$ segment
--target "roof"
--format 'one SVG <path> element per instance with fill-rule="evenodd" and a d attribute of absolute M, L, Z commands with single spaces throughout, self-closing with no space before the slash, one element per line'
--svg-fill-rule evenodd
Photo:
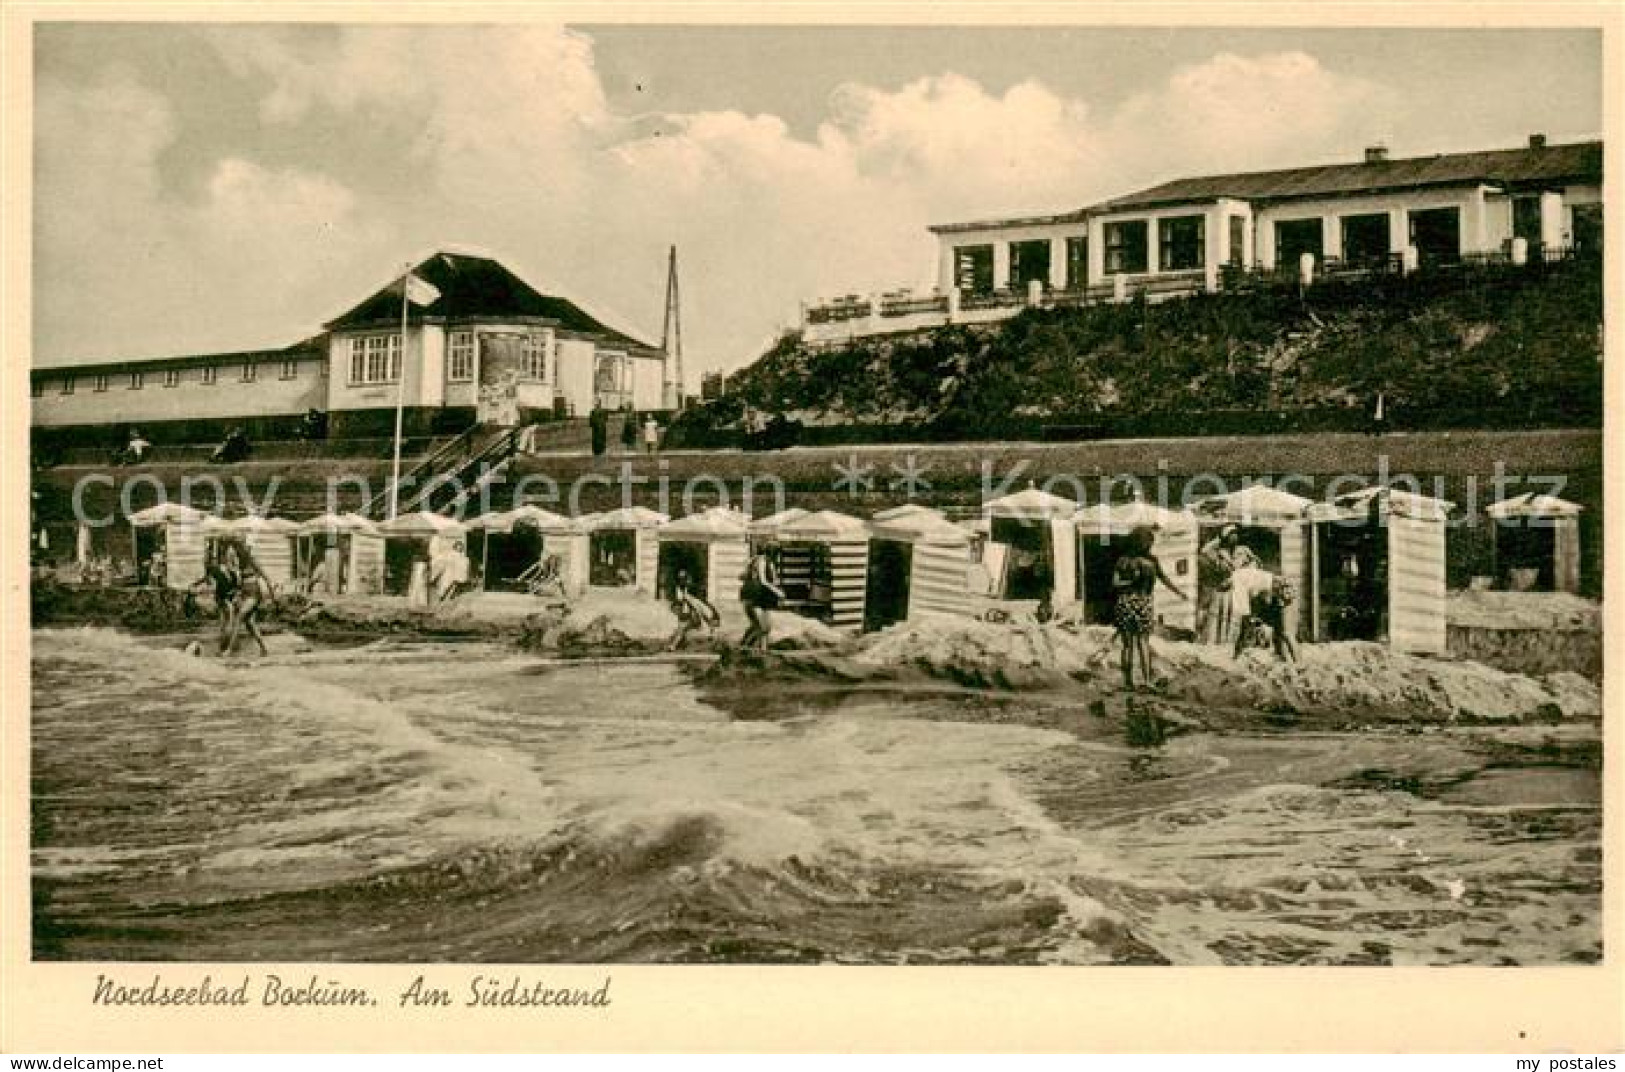
<path fill-rule="evenodd" d="M 618 528 L 649 528 L 666 524 L 670 519 L 668 515 L 642 507 L 634 506 L 616 509 L 591 516 L 587 521 L 588 527 L 595 529 Z"/>
<path fill-rule="evenodd" d="M 763 534 L 775 532 L 784 526 L 799 520 L 808 516 L 809 511 L 801 508 L 792 507 L 750 522 L 749 531 L 756 534 Z"/>
<path fill-rule="evenodd" d="M 376 533 L 376 526 L 371 520 L 354 513 L 335 514 L 330 512 L 306 520 L 299 525 L 299 532 L 305 534 L 325 532 L 357 532 Z"/>
<path fill-rule="evenodd" d="M 1445 520 L 1456 504 L 1444 500 L 1382 485 L 1373 485 L 1337 497 L 1328 502 L 1310 506 L 1309 515 L 1317 521 L 1368 516 L 1374 504 L 1380 514 L 1424 520 Z"/>
<path fill-rule="evenodd" d="M 1591 141 L 1567 144 L 1435 155 L 1391 160 L 1349 162 L 1264 171 L 1210 175 L 1178 179 L 1117 197 L 1082 209 L 1053 215 L 934 224 L 927 229 L 938 234 L 1081 222 L 1091 216 L 1171 204 L 1206 203 L 1222 198 L 1264 202 L 1342 196 L 1373 191 L 1456 185 L 1490 184 L 1515 189 L 1576 183 L 1601 184 L 1603 172 L 1603 142 Z"/>
<path fill-rule="evenodd" d="M 201 511 L 182 504 L 165 501 L 148 508 L 129 514 L 127 519 L 131 525 L 139 526 L 175 523 L 192 524 L 201 523 L 208 515 Z"/>
<path fill-rule="evenodd" d="M 791 540 L 835 538 L 860 538 L 867 535 L 867 523 L 856 517 L 829 510 L 820 510 L 777 528 L 777 534 L 782 538 Z"/>
<path fill-rule="evenodd" d="M 1312 501 L 1262 484 L 1252 484 L 1238 491 L 1201 500 L 1194 505 L 1193 510 L 1202 520 L 1233 522 L 1244 524 L 1266 524 L 1273 521 L 1292 521 L 1305 519 Z"/>
<path fill-rule="evenodd" d="M 412 308 L 413 316 L 444 319 L 479 317 L 529 317 L 547 319 L 562 329 L 601 336 L 631 346 L 654 349 L 650 344 L 607 326 L 565 298 L 541 294 L 500 263 L 490 258 L 440 251 L 413 267 L 413 274 L 431 284 L 440 294 L 429 306 Z M 401 302 L 398 280 L 394 279 L 356 306 L 325 325 L 330 331 L 400 320 Z"/>
<path fill-rule="evenodd" d="M 1489 184 L 1514 188 L 1602 181 L 1602 141 L 1578 143 L 1325 165 L 1267 171 L 1213 175 L 1180 179 L 1116 198 L 1090 208 L 1092 214 L 1174 203 L 1206 202 L 1221 198 L 1261 201 L 1330 197 L 1373 191 L 1449 185 Z"/>
<path fill-rule="evenodd" d="M 1104 503 L 1082 508 L 1073 516 L 1074 523 L 1081 529 L 1093 531 L 1127 532 L 1138 526 L 1149 526 L 1166 531 L 1181 529 L 1192 530 L 1198 525 L 1195 516 L 1188 510 L 1171 510 L 1152 503 L 1137 500 L 1132 502 L 1112 504 Z"/>
<path fill-rule="evenodd" d="M 132 358 L 74 364 L 41 365 L 31 369 L 31 376 L 35 379 L 73 375 L 115 374 L 134 370 L 149 371 L 177 368 L 236 365 L 247 361 L 326 360 L 327 354 L 322 335 L 282 348 L 171 356 Z"/>
<path fill-rule="evenodd" d="M 1082 221 L 1087 217 L 1087 210 L 1074 210 L 1067 213 L 957 222 L 928 225 L 927 230 L 937 234 L 947 234 L 1011 228 L 1043 226 Z"/>
<path fill-rule="evenodd" d="M 887 518 L 877 514 L 870 524 L 871 535 L 885 539 L 894 539 L 907 542 L 963 545 L 971 542 L 971 533 L 950 521 L 942 513 L 926 508 L 918 508 L 905 512 L 894 510 L 884 512 L 895 516 Z"/>
<path fill-rule="evenodd" d="M 526 504 L 506 511 L 489 513 L 467 521 L 467 528 L 499 533 L 510 532 L 520 524 L 547 530 L 574 529 L 575 523 L 566 517 L 530 504 Z"/>
<path fill-rule="evenodd" d="M 751 523 L 747 516 L 737 511 L 720 507 L 714 507 L 676 520 L 662 527 L 659 534 L 662 539 L 674 539 L 736 538 L 743 540 Z"/>
<path fill-rule="evenodd" d="M 426 512 L 415 512 L 401 515 L 378 524 L 377 530 L 386 535 L 400 536 L 441 535 L 460 535 L 466 531 L 466 527 L 461 523 L 450 518 Z"/>
<path fill-rule="evenodd" d="M 1520 517 L 1575 517 L 1584 509 L 1580 505 L 1554 496 L 1533 492 L 1528 492 L 1517 496 L 1490 504 L 1486 509 L 1487 515 L 1497 519 Z"/>
<path fill-rule="evenodd" d="M 228 533 L 239 533 L 244 534 L 260 531 L 276 533 L 292 533 L 298 530 L 299 526 L 296 522 L 282 518 L 271 518 L 251 515 L 232 519 L 211 517 L 204 521 L 201 527 L 204 532 L 209 534 Z"/>
<path fill-rule="evenodd" d="M 984 513 L 989 517 L 1012 518 L 1024 520 L 1042 520 L 1056 518 L 1069 518 L 1080 508 L 1078 503 L 1031 486 L 1022 491 L 983 503 Z"/>

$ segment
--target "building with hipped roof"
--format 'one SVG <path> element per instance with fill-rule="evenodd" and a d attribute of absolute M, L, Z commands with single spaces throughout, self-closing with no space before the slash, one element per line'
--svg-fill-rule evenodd
<path fill-rule="evenodd" d="M 395 278 L 324 325 L 322 333 L 282 349 L 35 368 L 32 372 L 33 424 L 43 429 L 135 424 L 170 441 L 208 438 L 226 425 L 243 424 L 255 438 L 291 434 L 304 414 L 313 409 L 328 414 L 330 435 L 391 436 L 399 390 L 409 434 L 475 424 L 513 426 L 549 416 L 584 415 L 594 408 L 664 410 L 673 392 L 664 351 L 604 323 L 567 298 L 541 293 L 494 258 L 441 250 L 415 264 L 412 272 L 436 291 L 428 305 L 409 304 L 403 341 L 401 288 Z"/>

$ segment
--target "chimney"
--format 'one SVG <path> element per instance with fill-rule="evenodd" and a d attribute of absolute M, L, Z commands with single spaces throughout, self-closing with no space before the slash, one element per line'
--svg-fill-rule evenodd
<path fill-rule="evenodd" d="M 1530 134 L 1528 141 L 1528 147 L 1532 150 L 1541 150 L 1546 148 L 1547 142 L 1546 135 L 1542 133 Z"/>
<path fill-rule="evenodd" d="M 1388 148 L 1384 145 L 1378 145 L 1370 146 L 1365 149 L 1364 156 L 1365 162 L 1369 164 L 1386 162 L 1388 159 Z"/>

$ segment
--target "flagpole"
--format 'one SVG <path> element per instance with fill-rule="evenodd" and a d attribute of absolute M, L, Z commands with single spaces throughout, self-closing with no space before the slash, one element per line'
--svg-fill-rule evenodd
<path fill-rule="evenodd" d="M 388 516 L 391 521 L 397 516 L 401 464 L 404 391 L 406 368 L 409 292 L 408 282 L 413 267 L 408 263 L 401 279 L 401 324 L 400 365 L 397 378 L 396 406 L 394 432 L 392 474 L 388 504 Z"/>

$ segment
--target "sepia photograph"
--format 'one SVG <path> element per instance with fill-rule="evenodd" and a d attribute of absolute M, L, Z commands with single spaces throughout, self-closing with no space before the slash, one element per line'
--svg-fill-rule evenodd
<path fill-rule="evenodd" d="M 1605 111 L 1611 54 L 1597 20 L 1499 26 L 669 21 L 514 14 L 486 22 L 212 20 L 206 7 L 180 20 L 36 19 L 7 29 L 30 64 L 27 409 L 16 349 L 6 359 L 27 441 L 29 619 L 11 602 L 26 688 L 25 846 L 18 846 L 30 965 L 96 965 L 75 992 L 84 1009 L 162 1005 L 609 1007 L 624 966 L 1095 967 L 1220 967 L 1600 969 L 1604 962 L 1604 493 Z M 382 991 L 343 966 L 406 965 Z"/>

